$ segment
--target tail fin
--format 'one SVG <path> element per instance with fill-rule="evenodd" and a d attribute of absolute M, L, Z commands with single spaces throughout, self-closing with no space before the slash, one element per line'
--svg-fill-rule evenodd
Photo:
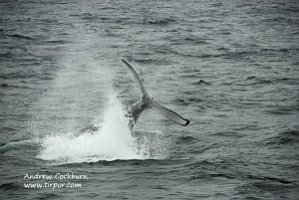
<path fill-rule="evenodd" d="M 151 103 L 152 107 L 156 109 L 160 114 L 172 121 L 183 126 L 187 126 L 190 122 L 190 120 L 184 118 L 175 112 L 161 105 L 154 101 L 151 101 Z"/>
<path fill-rule="evenodd" d="M 168 119 L 174 122 L 183 126 L 187 126 L 188 125 L 190 121 L 187 119 L 185 119 L 181 116 L 175 112 L 163 106 L 152 100 L 145 89 L 137 73 L 131 65 L 124 60 L 122 58 L 122 62 L 124 62 L 128 67 L 133 74 L 138 83 L 143 94 L 142 101 L 134 106 L 131 111 L 132 116 L 134 119 L 134 123 L 136 122 L 139 116 L 143 111 L 145 109 L 151 107 L 155 109 L 162 115 Z"/>
<path fill-rule="evenodd" d="M 133 74 L 139 85 L 144 97 L 147 98 L 145 97 L 149 98 L 149 96 L 142 83 L 142 82 L 139 77 L 137 73 L 131 65 L 124 60 L 122 58 L 122 62 L 124 62 L 128 67 Z"/>

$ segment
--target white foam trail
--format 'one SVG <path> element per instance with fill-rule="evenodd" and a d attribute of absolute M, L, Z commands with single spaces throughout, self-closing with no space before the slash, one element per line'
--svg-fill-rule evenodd
<path fill-rule="evenodd" d="M 47 136 L 42 140 L 42 149 L 37 157 L 44 160 L 53 160 L 67 162 L 93 162 L 101 160 L 130 159 L 143 159 L 150 158 L 146 155 L 142 155 L 138 153 L 135 137 L 134 139 L 131 134 L 128 124 L 128 120 L 125 116 L 123 108 L 120 102 L 117 98 L 115 94 L 112 94 L 109 104 L 103 116 L 103 120 L 100 125 L 100 129 L 92 134 L 87 132 L 79 136 L 75 137 L 73 133 L 61 135 Z"/>

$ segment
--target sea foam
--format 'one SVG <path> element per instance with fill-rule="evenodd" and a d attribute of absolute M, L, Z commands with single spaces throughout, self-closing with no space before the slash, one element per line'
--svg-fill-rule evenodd
<path fill-rule="evenodd" d="M 49 135 L 44 138 L 43 139 L 41 144 L 42 148 L 38 156 L 38 158 L 45 160 L 52 160 L 66 162 L 93 162 L 101 160 L 130 159 L 143 159 L 150 158 L 145 154 L 141 154 L 137 147 L 136 139 L 132 135 L 128 125 L 128 119 L 125 115 L 125 112 L 120 101 L 115 94 L 111 94 L 109 102 L 106 109 L 103 114 L 103 116 L 98 118 L 96 126 L 100 127 L 99 130 L 91 132 L 85 132 L 78 136 L 72 133 L 57 135 Z"/>

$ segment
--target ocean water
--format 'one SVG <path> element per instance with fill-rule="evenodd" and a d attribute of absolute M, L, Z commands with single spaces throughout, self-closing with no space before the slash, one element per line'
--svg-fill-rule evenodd
<path fill-rule="evenodd" d="M 170 0 L 153 1 L 121 0 L 60 1 L 48 0 L 0 0 L 0 187 L 0 199 L 293 199 L 299 198 L 299 60 L 299 3 L 294 0 L 244 1 L 240 0 L 192 0 L 188 1 Z M 124 59 L 132 64 L 142 79 L 149 94 L 158 102 L 191 120 L 190 125 L 183 127 L 168 121 L 150 109 L 143 113 L 132 133 L 128 125 L 127 111 L 140 97 L 141 93 L 131 73 L 120 60 Z"/>

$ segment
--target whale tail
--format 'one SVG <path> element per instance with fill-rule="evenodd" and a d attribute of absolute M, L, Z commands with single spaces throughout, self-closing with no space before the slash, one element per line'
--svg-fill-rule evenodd
<path fill-rule="evenodd" d="M 190 122 L 190 120 L 184 118 L 175 112 L 161 105 L 155 101 L 150 97 L 145 89 L 145 88 L 137 73 L 134 69 L 129 63 L 122 59 L 122 63 L 123 61 L 132 73 L 137 81 L 142 93 L 142 98 L 140 102 L 133 106 L 130 112 L 129 112 L 132 118 L 133 118 L 133 122 L 129 122 L 131 127 L 135 124 L 138 119 L 138 118 L 143 111 L 148 108 L 152 108 L 157 111 L 163 116 L 172 121 L 178 124 L 183 126 L 187 126 Z"/>

